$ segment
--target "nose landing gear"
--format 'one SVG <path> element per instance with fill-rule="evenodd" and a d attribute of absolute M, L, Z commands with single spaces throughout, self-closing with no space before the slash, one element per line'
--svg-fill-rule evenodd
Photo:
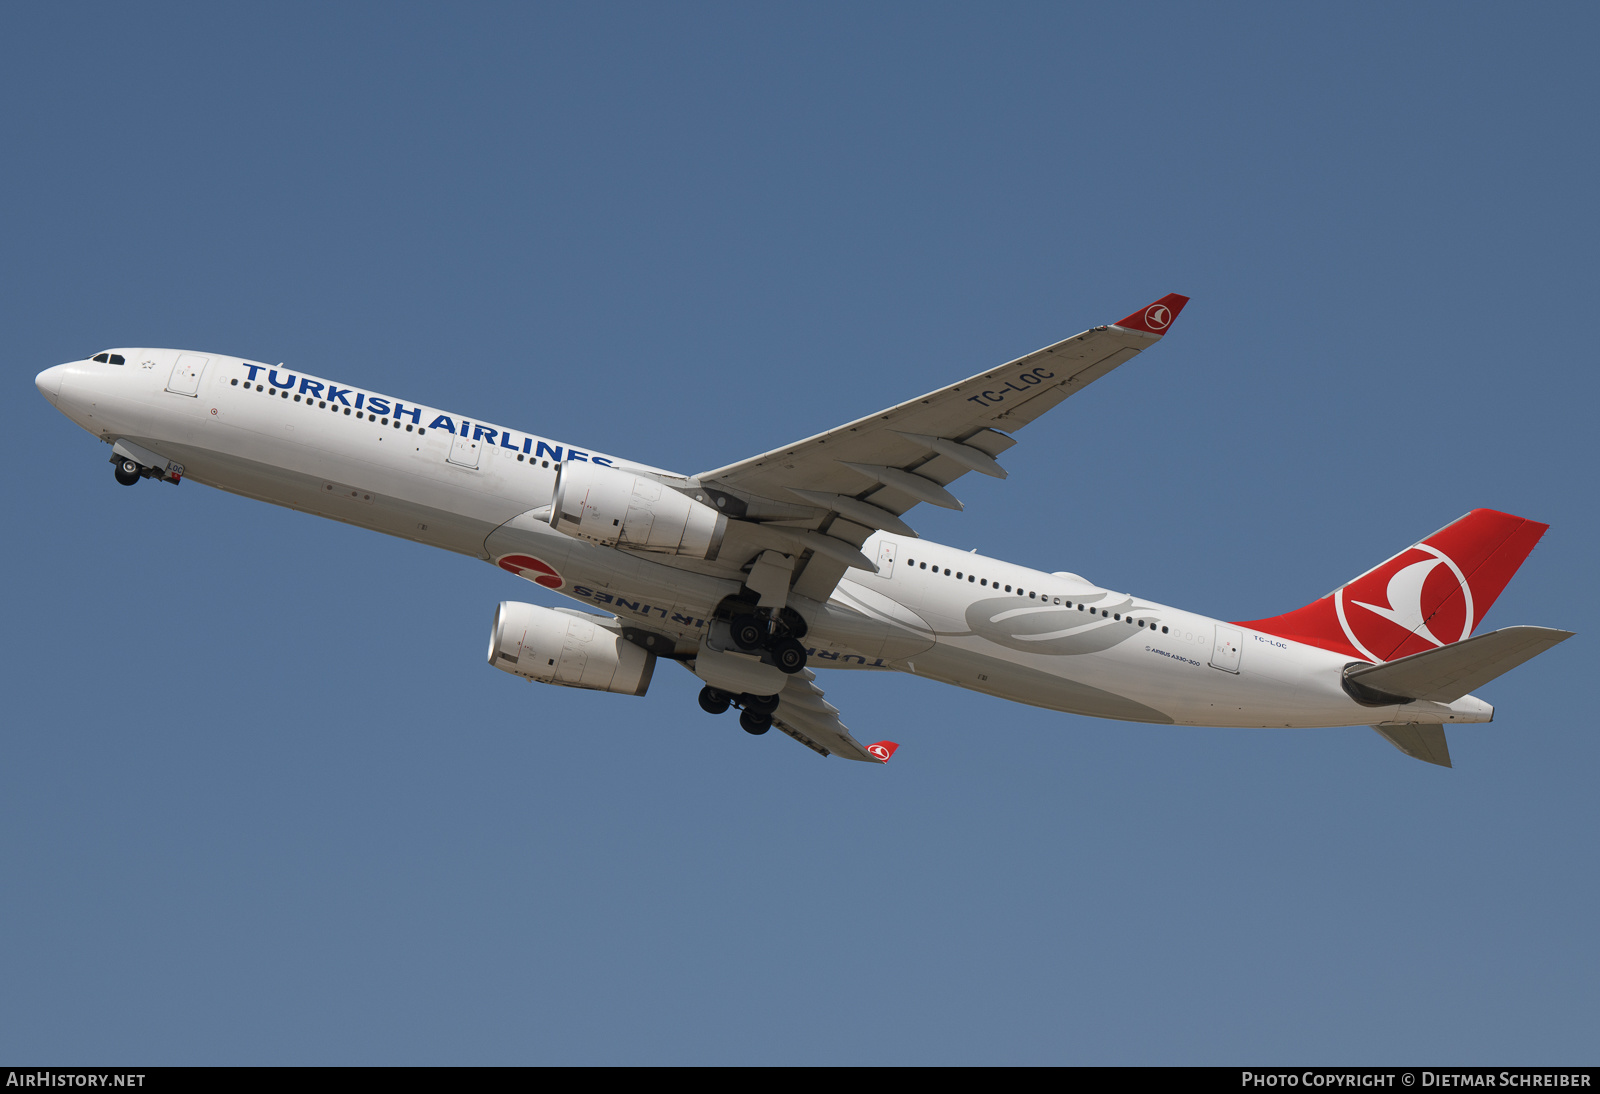
<path fill-rule="evenodd" d="M 125 486 L 133 486 L 142 478 L 140 466 L 133 460 L 125 459 L 115 460 L 114 475 L 117 482 Z"/>
<path fill-rule="evenodd" d="M 154 478 L 177 485 L 184 475 L 184 467 L 125 439 L 120 439 L 115 442 L 109 462 L 113 465 L 116 481 L 125 486 L 132 486 L 142 478 Z"/>

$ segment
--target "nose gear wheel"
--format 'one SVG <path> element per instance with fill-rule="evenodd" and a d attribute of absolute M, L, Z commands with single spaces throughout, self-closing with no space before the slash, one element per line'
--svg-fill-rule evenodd
<path fill-rule="evenodd" d="M 127 458 L 116 462 L 114 470 L 114 476 L 117 482 L 125 486 L 135 485 L 141 479 L 140 466 L 134 461 Z"/>

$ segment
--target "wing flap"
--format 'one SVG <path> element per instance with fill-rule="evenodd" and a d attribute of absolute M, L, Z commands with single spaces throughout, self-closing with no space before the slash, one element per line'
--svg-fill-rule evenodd
<path fill-rule="evenodd" d="M 774 725 L 794 739 L 825 756 L 832 754 L 847 759 L 876 763 L 884 762 L 855 740 L 839 718 L 837 708 L 826 702 L 823 690 L 815 685 L 815 674 L 807 669 L 790 677 L 780 696 L 779 705 L 773 716 Z"/>

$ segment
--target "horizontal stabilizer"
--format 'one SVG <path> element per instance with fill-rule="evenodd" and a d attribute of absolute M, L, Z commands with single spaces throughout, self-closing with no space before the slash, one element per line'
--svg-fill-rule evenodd
<path fill-rule="evenodd" d="M 1516 626 L 1490 632 L 1383 664 L 1350 670 L 1347 681 L 1390 696 L 1450 703 L 1572 636 L 1573 632 L 1534 626 Z"/>
<path fill-rule="evenodd" d="M 1443 727 L 1437 724 L 1407 723 L 1376 725 L 1372 728 L 1405 754 L 1423 761 L 1448 768 L 1453 768 Z"/>

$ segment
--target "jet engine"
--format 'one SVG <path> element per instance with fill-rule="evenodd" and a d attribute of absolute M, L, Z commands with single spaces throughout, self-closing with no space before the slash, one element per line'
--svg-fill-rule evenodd
<path fill-rule="evenodd" d="M 601 545 L 709 559 L 716 557 L 728 520 L 715 509 L 651 479 L 589 462 L 562 464 L 549 518 L 553 528 L 570 536 Z"/>
<path fill-rule="evenodd" d="M 656 656 L 600 625 L 597 617 L 568 613 L 526 603 L 501 602 L 495 616 L 488 655 L 490 666 L 539 682 L 643 697 L 652 677 Z"/>

